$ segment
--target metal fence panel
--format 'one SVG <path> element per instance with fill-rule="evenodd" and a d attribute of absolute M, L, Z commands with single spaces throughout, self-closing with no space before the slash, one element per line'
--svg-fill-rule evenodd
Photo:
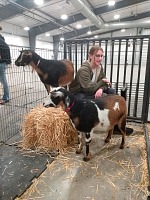
<path fill-rule="evenodd" d="M 142 122 L 146 122 L 148 118 L 149 102 L 149 93 L 150 93 L 148 85 L 148 81 L 150 78 L 149 70 L 150 66 L 150 59 L 149 61 L 150 49 L 149 51 L 150 46 L 149 42 L 150 38 L 149 36 L 134 36 L 136 37 L 111 38 L 107 38 L 96 40 L 93 39 L 89 40 L 72 40 L 74 41 L 69 40 L 65 42 L 64 47 L 64 57 L 72 60 L 75 66 L 76 72 L 80 67 L 83 62 L 88 59 L 88 53 L 90 48 L 94 45 L 101 45 L 104 51 L 104 55 L 103 64 L 106 76 L 112 83 L 114 88 L 116 88 L 116 93 L 120 93 L 120 89 L 127 84 L 128 91 L 127 92 L 127 97 L 128 118 L 134 121 L 138 120 Z"/>
<path fill-rule="evenodd" d="M 14 62 L 16 60 L 20 53 L 19 51 L 22 50 L 22 47 L 14 46 L 10 46 L 12 62 L 12 64 L 8 66 L 8 69 L 6 70 L 7 80 L 9 85 L 10 95 L 10 102 L 4 105 L 0 105 L 0 142 L 4 142 L 11 137 L 17 133 L 21 130 L 22 121 L 25 114 L 31 110 L 33 108 L 40 104 L 42 104 L 43 100 L 47 95 L 47 92 L 43 84 L 40 80 L 36 72 L 32 72 L 32 68 L 30 66 L 20 67 L 15 66 Z M 42 58 L 46 58 L 47 59 L 52 58 L 53 52 L 52 50 L 44 49 L 36 49 L 35 52 L 39 54 Z M 3 91 L 1 83 L 0 84 L 0 97 L 2 97 L 3 93 Z M 59 58 L 62 59 L 63 54 L 59 51 Z M 27 47 L 23 47 L 23 49 L 28 49 Z"/>

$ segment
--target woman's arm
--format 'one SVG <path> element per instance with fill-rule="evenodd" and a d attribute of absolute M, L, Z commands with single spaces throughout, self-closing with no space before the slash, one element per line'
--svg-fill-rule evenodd
<path fill-rule="evenodd" d="M 78 70 L 77 77 L 78 81 L 85 92 L 86 92 L 90 95 L 96 94 L 95 93 L 99 88 L 106 89 L 108 86 L 108 84 L 101 79 L 104 78 L 105 78 L 105 73 L 104 75 L 103 71 L 99 73 L 101 74 L 99 76 L 101 77 L 100 81 L 99 79 L 98 82 L 94 83 L 93 81 L 92 83 L 92 79 L 91 75 L 92 76 L 90 71 L 89 68 L 83 66 Z"/>

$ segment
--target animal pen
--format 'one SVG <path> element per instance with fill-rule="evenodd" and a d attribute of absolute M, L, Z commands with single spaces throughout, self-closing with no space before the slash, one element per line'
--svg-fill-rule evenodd
<path fill-rule="evenodd" d="M 128 121 L 144 124 L 150 120 L 149 100 L 150 90 L 150 36 L 132 36 L 128 37 L 105 38 L 96 40 L 92 39 L 76 40 L 69 40 L 64 42 L 63 49 L 59 50 L 58 55 L 58 59 L 68 58 L 74 63 L 75 72 L 78 70 L 84 60 L 88 59 L 88 53 L 91 46 L 95 45 L 99 45 L 103 48 L 104 52 L 103 66 L 107 77 L 112 82 L 112 86 L 116 89 L 116 93 L 120 93 L 121 87 L 127 87 L 127 101 Z M 20 67 L 15 66 L 14 63 L 19 54 L 21 47 L 15 46 L 10 46 L 12 61 L 12 65 L 7 68 L 7 76 L 10 92 L 10 102 L 0 106 L 0 138 L 1 144 L 6 142 L 10 138 L 21 131 L 22 120 L 24 115 L 37 105 L 42 103 L 47 94 L 47 93 L 43 84 L 36 73 L 31 73 L 32 70 L 30 66 Z M 54 53 L 52 50 L 44 49 L 35 49 L 35 52 L 39 54 L 42 58 L 51 59 Z M 145 134 L 148 158 L 148 168 L 150 176 L 149 137 L 146 125 L 145 128 Z M 0 95 L 2 95 L 2 88 L 0 88 Z"/>

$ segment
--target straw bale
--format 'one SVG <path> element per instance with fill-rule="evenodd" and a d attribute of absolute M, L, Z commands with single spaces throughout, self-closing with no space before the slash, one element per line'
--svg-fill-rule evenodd
<path fill-rule="evenodd" d="M 38 106 L 25 115 L 24 120 L 22 126 L 22 133 L 23 137 L 22 146 L 24 149 L 28 149 L 28 148 L 32 149 L 45 150 L 45 151 L 50 150 L 58 150 L 59 152 L 65 148 L 75 143 L 75 142 L 77 138 L 77 133 L 75 129 L 74 129 L 66 112 L 64 112 L 61 108 L 57 108 L 49 107 L 51 108 L 46 108 L 42 106 Z"/>

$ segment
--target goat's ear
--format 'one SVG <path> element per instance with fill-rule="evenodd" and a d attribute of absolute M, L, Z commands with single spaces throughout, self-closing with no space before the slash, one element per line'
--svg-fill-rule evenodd
<path fill-rule="evenodd" d="M 22 52 L 23 51 L 23 47 L 21 51 L 20 49 L 19 52 Z"/>

